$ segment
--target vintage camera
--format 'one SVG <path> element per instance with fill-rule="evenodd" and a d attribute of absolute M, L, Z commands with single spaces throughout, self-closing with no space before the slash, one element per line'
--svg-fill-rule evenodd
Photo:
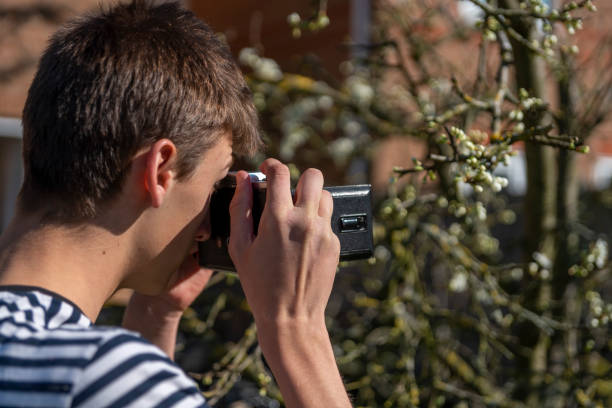
<path fill-rule="evenodd" d="M 373 251 L 371 193 L 371 185 L 350 185 L 323 188 L 331 193 L 333 200 L 332 230 L 338 237 L 341 245 L 340 260 L 366 259 L 372 256 Z M 230 226 L 229 205 L 233 196 L 236 185 L 234 172 L 230 172 L 227 177 L 219 182 L 210 203 L 211 237 L 207 241 L 199 243 L 199 264 L 210 269 L 228 271 L 236 271 L 228 252 L 228 244 L 230 232 Z M 251 179 L 253 194 L 253 204 L 252 209 L 254 234 L 257 235 L 259 221 L 266 201 L 266 178 L 264 173 L 249 173 Z"/>

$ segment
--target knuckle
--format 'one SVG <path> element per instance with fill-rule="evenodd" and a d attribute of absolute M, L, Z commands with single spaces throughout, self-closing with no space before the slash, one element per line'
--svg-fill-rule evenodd
<path fill-rule="evenodd" d="M 263 165 L 267 167 L 268 167 L 276 163 L 280 163 L 279 162 L 277 159 L 272 158 L 266 158 L 262 164 Z"/>
<path fill-rule="evenodd" d="M 268 165 L 268 170 L 270 174 L 274 177 L 289 177 L 290 173 L 289 168 L 285 165 L 277 161 L 274 162 Z"/>
<path fill-rule="evenodd" d="M 300 217 L 294 222 L 294 226 L 298 229 L 306 233 L 314 232 L 317 228 L 316 220 L 312 217 L 305 215 L 301 217 Z"/>
<path fill-rule="evenodd" d="M 267 231 L 273 232 L 275 234 L 280 234 L 283 226 L 287 223 L 285 213 L 275 208 L 274 211 L 269 211 L 263 214 L 260 220 L 259 228 L 260 230 L 264 229 Z"/>
<path fill-rule="evenodd" d="M 320 225 L 319 224 L 315 218 L 311 216 L 306 216 L 303 222 L 303 228 L 305 232 L 310 233 L 316 232 L 316 231 L 320 229 Z"/>
<path fill-rule="evenodd" d="M 341 244 L 339 239 L 338 236 L 331 232 L 331 238 L 333 247 L 335 251 L 335 252 L 339 253 L 341 249 Z"/>
<path fill-rule="evenodd" d="M 320 178 L 322 179 L 323 178 L 323 174 L 322 173 L 319 169 L 313 168 L 308 168 L 303 172 L 303 176 L 305 177 Z"/>
<path fill-rule="evenodd" d="M 307 212 L 302 211 L 290 220 L 291 228 L 300 233 L 300 236 L 312 236 L 320 230 L 320 226 L 317 221 L 316 217 L 313 216 Z"/>
<path fill-rule="evenodd" d="M 341 250 L 341 246 L 339 238 L 330 230 L 327 237 L 327 246 L 330 250 L 331 252 L 337 256 L 339 256 L 339 254 Z"/>
<path fill-rule="evenodd" d="M 282 225 L 285 221 L 283 215 L 278 212 L 273 212 L 266 220 L 266 225 L 273 227 L 274 230 L 278 230 L 280 225 Z"/>

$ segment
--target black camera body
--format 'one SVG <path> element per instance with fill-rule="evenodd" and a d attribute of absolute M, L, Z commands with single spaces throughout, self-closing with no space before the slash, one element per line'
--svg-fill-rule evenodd
<path fill-rule="evenodd" d="M 340 260 L 366 259 L 372 256 L 373 252 L 371 185 L 350 185 L 323 188 L 331 193 L 333 200 L 333 212 L 331 222 L 332 231 L 338 236 L 341 245 Z M 228 252 L 228 244 L 230 232 L 230 226 L 229 205 L 232 199 L 236 185 L 235 180 L 235 173 L 230 173 L 226 178 L 220 181 L 211 198 L 210 206 L 211 236 L 209 240 L 199 243 L 199 264 L 210 269 L 228 271 L 236 271 Z M 266 179 L 263 173 L 249 173 L 251 179 L 253 194 L 252 208 L 253 222 L 253 231 L 256 236 L 258 227 L 266 199 Z"/>

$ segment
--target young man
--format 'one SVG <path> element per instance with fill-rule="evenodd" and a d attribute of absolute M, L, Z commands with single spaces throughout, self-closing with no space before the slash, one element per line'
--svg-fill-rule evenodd
<path fill-rule="evenodd" d="M 74 22 L 56 34 L 42 58 L 23 113 L 25 178 L 19 198 L 17 215 L 0 239 L 0 406 L 41 407 L 189 407 L 206 405 L 195 384 L 172 361 L 177 328 L 182 312 L 200 294 L 212 273 L 197 266 L 197 241 L 208 238 L 208 201 L 216 182 L 225 176 L 232 162 L 232 154 L 251 154 L 260 146 L 256 115 L 246 84 L 228 51 L 207 26 L 173 2 L 155 6 L 140 0 Z M 251 187 L 246 172 L 238 172 L 238 185 L 231 206 L 230 252 L 257 324 L 260 344 L 289 407 L 350 407 L 336 364 L 324 322 L 324 310 L 331 290 L 340 246 L 330 227 L 332 202 L 318 170 L 307 170 L 298 183 L 296 201 L 292 200 L 287 167 L 270 158 L 260 168 L 268 177 L 267 200 L 257 237 L 252 236 Z M 103 304 L 119 288 L 135 289 L 124 316 L 124 329 L 92 327 Z"/>

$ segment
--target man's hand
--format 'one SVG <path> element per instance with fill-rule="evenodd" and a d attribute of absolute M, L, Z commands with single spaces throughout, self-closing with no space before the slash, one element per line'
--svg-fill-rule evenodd
<path fill-rule="evenodd" d="M 177 312 L 181 314 L 185 311 L 203 290 L 210 279 L 213 271 L 209 269 L 202 268 L 198 265 L 197 254 L 187 256 L 178 270 L 171 279 L 168 285 L 166 292 L 153 298 L 161 304 L 166 306 L 168 312 Z"/>
<path fill-rule="evenodd" d="M 135 293 L 132 296 L 124 314 L 123 327 L 139 332 L 145 338 L 165 351 L 168 356 L 173 359 L 178 326 L 183 313 L 204 289 L 212 274 L 212 270 L 202 268 L 198 265 L 197 256 L 188 255 L 181 266 L 171 279 L 165 292 L 157 296 L 148 296 Z"/>
<path fill-rule="evenodd" d="M 346 407 L 350 404 L 336 366 L 325 323 L 324 313 L 332 288 L 340 251 L 339 241 L 331 229 L 333 202 L 330 194 L 323 189 L 323 177 L 320 171 L 313 169 L 306 170 L 297 184 L 295 203 L 291 195 L 289 169 L 275 159 L 267 159 L 260 168 L 267 177 L 267 194 L 257 236 L 253 237 L 251 208 L 252 204 L 251 186 L 247 173 L 239 172 L 236 177 L 237 187 L 230 207 L 231 229 L 229 246 L 230 254 L 238 272 L 241 284 L 256 321 L 260 345 L 275 375 L 288 406 Z"/>
<path fill-rule="evenodd" d="M 262 323 L 279 323 L 298 318 L 324 324 L 324 312 L 332 287 L 339 256 L 340 245 L 330 226 L 333 207 L 331 195 L 323 189 L 323 177 L 320 171 L 313 169 L 306 170 L 297 185 L 295 205 L 291 196 L 289 171 L 287 167 L 273 159 L 267 159 L 260 168 L 267 175 L 267 191 L 266 202 L 260 222 L 257 237 L 253 237 L 251 214 L 251 186 L 246 173 L 238 172 L 236 193 L 230 207 L 231 221 L 230 254 L 239 274 L 240 280 L 256 319 Z"/>

